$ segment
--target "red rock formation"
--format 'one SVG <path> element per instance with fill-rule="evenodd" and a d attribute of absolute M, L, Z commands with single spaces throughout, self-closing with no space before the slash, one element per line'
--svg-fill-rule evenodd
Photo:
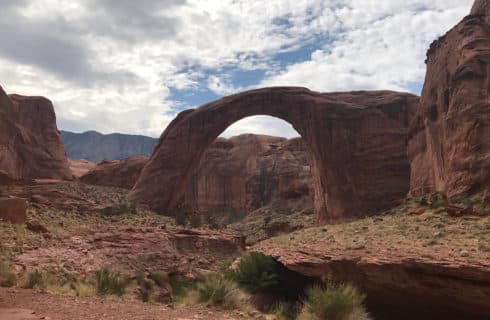
<path fill-rule="evenodd" d="M 432 44 L 427 54 L 427 72 L 421 99 L 421 107 L 410 127 L 409 156 L 411 164 L 411 185 L 410 190 L 412 195 L 420 195 L 430 192 L 439 192 L 451 197 L 461 194 L 474 194 L 490 192 L 490 104 L 489 100 L 490 80 L 490 4 L 488 0 L 476 1 L 470 15 L 466 17 L 445 35 Z"/>
<path fill-rule="evenodd" d="M 72 179 L 71 174 L 61 138 L 56 126 L 56 119 L 53 106 L 49 100 L 41 97 L 25 97 L 17 95 L 7 96 L 0 86 L 0 168 L 13 178 L 18 179 L 46 178 L 63 179 Z"/>
<path fill-rule="evenodd" d="M 69 160 L 70 169 L 74 177 L 78 178 L 84 175 L 94 168 L 95 168 L 97 164 L 93 162 L 86 160 L 77 160 L 69 159 L 68 162 Z"/>
<path fill-rule="evenodd" d="M 311 154 L 315 194 L 314 206 L 321 220 L 374 213 L 391 206 L 408 192 L 409 166 L 406 154 L 406 143 L 408 120 L 419 101 L 414 95 L 385 91 L 322 94 L 302 88 L 277 87 L 254 90 L 229 96 L 196 109 L 182 112 L 172 122 L 162 135 L 149 162 L 145 167 L 130 195 L 131 200 L 147 204 L 154 209 L 170 215 L 181 204 L 181 199 L 198 168 L 204 151 L 228 126 L 245 117 L 255 115 L 270 115 L 290 122 L 303 139 L 308 150 Z"/>
<path fill-rule="evenodd" d="M 198 170 L 191 180 L 184 197 L 184 203 L 190 210 L 202 212 L 231 209 L 246 213 L 266 205 L 272 205 L 277 208 L 290 209 L 312 209 L 312 184 L 311 173 L 306 150 L 300 139 L 288 140 L 284 138 L 259 135 L 245 134 L 228 139 L 218 138 L 205 152 L 200 161 Z"/>
<path fill-rule="evenodd" d="M 100 163 L 94 168 L 79 178 L 80 181 L 89 184 L 114 187 L 129 189 L 133 187 L 148 159 L 145 157 L 134 157 L 121 160 L 105 160 Z"/>
<path fill-rule="evenodd" d="M 0 198 L 0 220 L 8 221 L 17 224 L 21 224 L 25 223 L 27 215 L 27 203 L 26 199 L 9 197 L 10 198 Z"/>

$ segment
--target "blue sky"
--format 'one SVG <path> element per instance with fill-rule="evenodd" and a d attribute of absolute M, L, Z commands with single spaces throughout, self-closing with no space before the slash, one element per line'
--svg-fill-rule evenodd
<path fill-rule="evenodd" d="M 3 0 L 0 5 L 3 15 L 0 26 L 0 83 L 8 93 L 46 96 L 53 101 L 57 114 L 58 125 L 61 129 L 76 131 L 97 130 L 104 133 L 117 132 L 158 136 L 179 111 L 197 106 L 236 92 L 259 87 L 281 85 L 301 86 L 322 92 L 387 89 L 420 93 L 425 73 L 425 53 L 431 42 L 448 30 L 469 12 L 473 0 L 274 0 L 262 1 L 240 0 L 157 0 L 122 1 L 107 0 Z M 289 125 L 262 116 L 239 121 L 225 132 L 226 136 L 247 132 L 289 136 L 296 134 Z"/>

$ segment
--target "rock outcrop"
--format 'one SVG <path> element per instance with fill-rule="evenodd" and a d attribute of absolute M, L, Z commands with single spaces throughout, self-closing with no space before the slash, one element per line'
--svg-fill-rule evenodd
<path fill-rule="evenodd" d="M 0 86 L 0 169 L 6 172 L 11 178 L 18 179 L 48 178 L 59 179 L 68 179 L 72 178 L 62 141 L 56 126 L 56 119 L 54 109 L 50 101 L 42 97 L 28 97 L 17 95 L 7 96 Z"/>
<path fill-rule="evenodd" d="M 121 188 L 130 189 L 134 186 L 143 168 L 146 164 L 148 160 L 146 157 L 133 157 L 122 160 L 104 160 L 91 170 L 79 178 L 80 181 L 88 184 Z"/>
<path fill-rule="evenodd" d="M 411 194 L 416 196 L 431 192 L 440 192 L 450 198 L 461 194 L 472 195 L 480 193 L 490 192 L 490 103 L 489 99 L 490 81 L 490 0 L 476 1 L 470 14 L 446 34 L 432 44 L 427 54 L 427 72 L 421 99 L 421 107 L 410 127 L 409 156 L 411 164 Z"/>
<path fill-rule="evenodd" d="M 286 87 L 276 87 L 249 91 L 226 97 L 193 110 L 187 110 L 179 114 L 171 123 L 162 135 L 153 154 L 130 195 L 131 200 L 148 205 L 155 210 L 171 215 L 175 213 L 193 177 L 198 170 L 200 161 L 206 149 L 228 126 L 245 117 L 256 115 L 268 115 L 288 121 L 302 137 L 311 158 L 314 184 L 314 206 L 320 220 L 326 220 L 359 215 L 372 214 L 391 206 L 408 192 L 409 180 L 409 165 L 406 153 L 406 143 L 408 122 L 418 103 L 418 97 L 408 94 L 388 91 L 337 93 L 317 93 L 304 88 Z"/>
<path fill-rule="evenodd" d="M 69 159 L 69 161 L 70 169 L 74 177 L 78 178 L 84 175 L 96 167 L 97 164 L 89 161 L 87 160 L 77 160 Z"/>

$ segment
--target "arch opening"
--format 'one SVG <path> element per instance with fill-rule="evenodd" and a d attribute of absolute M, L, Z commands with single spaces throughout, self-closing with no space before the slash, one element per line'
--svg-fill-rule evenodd
<path fill-rule="evenodd" d="M 233 123 L 212 142 L 204 151 L 180 201 L 182 207 L 179 211 L 186 213 L 198 213 L 211 220 L 216 218 L 226 224 L 243 217 L 247 214 L 258 209 L 284 213 L 303 212 L 313 212 L 313 198 L 314 192 L 311 168 L 311 152 L 307 147 L 298 132 L 286 121 L 270 116 L 251 116 Z"/>

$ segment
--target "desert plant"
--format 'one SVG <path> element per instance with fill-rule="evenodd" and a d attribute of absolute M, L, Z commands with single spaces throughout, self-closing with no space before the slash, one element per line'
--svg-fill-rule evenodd
<path fill-rule="evenodd" d="M 129 284 L 127 279 L 122 278 L 119 274 L 110 272 L 106 267 L 96 272 L 96 290 L 99 295 L 104 295 L 111 294 L 121 296 L 125 293 L 126 288 Z"/>
<path fill-rule="evenodd" d="M 169 277 L 168 273 L 164 272 L 150 272 L 147 277 L 147 278 L 151 280 L 156 284 L 161 287 L 167 283 L 169 282 Z"/>
<path fill-rule="evenodd" d="M 29 289 L 37 288 L 45 290 L 47 286 L 47 279 L 46 274 L 37 270 L 34 271 L 28 274 L 26 281 L 23 287 Z"/>
<path fill-rule="evenodd" d="M 308 289 L 304 302 L 303 309 L 298 319 L 305 320 L 357 320 L 370 319 L 363 305 L 365 297 L 357 289 L 350 285 L 338 285 L 331 284 L 327 285 L 316 285 Z"/>
<path fill-rule="evenodd" d="M 278 272 L 278 262 L 271 257 L 257 252 L 251 252 L 249 255 L 242 257 L 235 270 L 230 273 L 230 277 L 234 280 L 245 290 L 250 293 L 264 292 L 276 289 L 280 281 L 280 276 Z"/>
<path fill-rule="evenodd" d="M 278 320 L 295 320 L 297 317 L 300 310 L 299 309 L 299 305 L 296 303 L 282 301 L 277 303 L 272 307 L 272 312 Z"/>
<path fill-rule="evenodd" d="M 153 288 L 154 283 L 152 280 L 148 279 L 143 279 L 139 284 L 139 295 L 142 301 L 144 302 L 148 302 L 150 299 Z"/>
<path fill-rule="evenodd" d="M 231 309 L 238 308 L 242 300 L 242 294 L 234 282 L 216 274 L 212 274 L 207 276 L 203 282 L 199 284 L 197 289 L 199 302 L 210 306 L 219 307 L 227 309 Z"/>
<path fill-rule="evenodd" d="M 17 281 L 17 276 L 12 272 L 10 267 L 8 264 L 4 263 L 0 263 L 0 287 L 12 287 L 16 285 Z"/>
<path fill-rule="evenodd" d="M 187 219 L 186 215 L 182 212 L 177 212 L 175 216 L 175 224 L 179 226 L 186 226 L 187 224 Z"/>
<path fill-rule="evenodd" d="M 195 214 L 191 216 L 190 221 L 190 226 L 193 228 L 197 228 L 201 227 L 202 223 L 201 220 L 201 216 L 199 214 Z"/>

